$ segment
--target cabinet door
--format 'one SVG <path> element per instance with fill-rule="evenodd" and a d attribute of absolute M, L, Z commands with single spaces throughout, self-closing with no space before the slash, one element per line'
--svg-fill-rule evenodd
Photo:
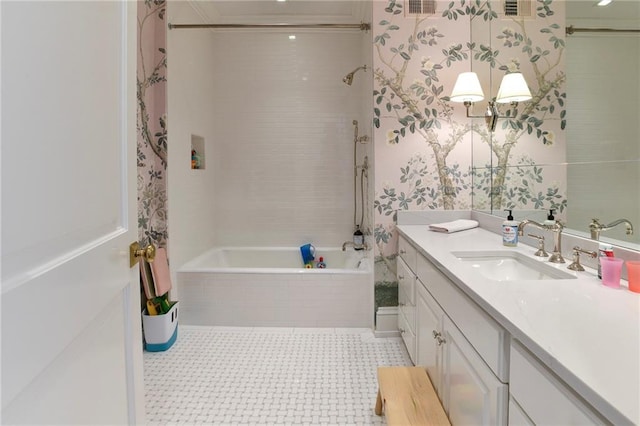
<path fill-rule="evenodd" d="M 507 425 L 508 388 L 506 384 L 501 383 L 471 345 L 448 317 L 444 315 L 443 322 L 443 337 L 445 341 L 443 348 L 442 401 L 452 425 Z"/>
<path fill-rule="evenodd" d="M 509 403 L 508 425 L 511 426 L 535 426 L 535 425 L 522 409 L 516 401 L 512 398 L 510 398 Z"/>
<path fill-rule="evenodd" d="M 533 423 L 544 425 L 588 425 L 607 424 L 606 420 L 603 419 L 575 394 L 569 387 L 559 380 L 532 354 L 520 344 L 514 341 L 511 346 L 510 379 L 510 390 L 511 396 L 522 408 Z"/>
<path fill-rule="evenodd" d="M 398 317 L 398 327 L 400 332 L 409 356 L 411 360 L 414 365 L 416 364 L 416 343 L 415 334 L 413 330 L 409 325 L 404 311 L 400 310 Z"/>
<path fill-rule="evenodd" d="M 429 293 L 421 282 L 418 279 L 416 283 L 417 293 L 416 309 L 417 315 L 416 335 L 417 343 L 417 347 L 416 364 L 425 368 L 437 393 L 440 397 L 440 374 L 442 361 L 441 357 L 442 327 L 442 321 L 444 313 L 437 303 Z"/>

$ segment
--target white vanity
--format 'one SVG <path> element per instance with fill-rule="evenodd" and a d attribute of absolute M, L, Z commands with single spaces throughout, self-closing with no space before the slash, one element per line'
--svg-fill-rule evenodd
<path fill-rule="evenodd" d="M 612 424 L 640 424 L 640 295 L 623 288 L 615 290 L 602 286 L 593 268 L 579 273 L 567 270 L 567 264 L 554 265 L 533 256 L 535 249 L 521 244 L 514 248 L 502 247 L 500 235 L 479 228 L 450 234 L 430 232 L 427 225 L 399 225 L 399 253 L 398 262 L 399 302 L 398 325 L 412 361 L 426 368 L 452 424 L 517 425 L 550 424 L 559 425 Z M 559 271 L 542 279 L 498 281 L 487 278 L 470 262 L 465 262 L 458 255 L 509 250 Z"/>

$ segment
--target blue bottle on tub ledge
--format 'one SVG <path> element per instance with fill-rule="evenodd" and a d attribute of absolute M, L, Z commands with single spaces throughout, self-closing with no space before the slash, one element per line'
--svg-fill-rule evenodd
<path fill-rule="evenodd" d="M 306 244 L 302 246 L 301 245 L 300 249 L 302 257 L 303 265 L 312 264 L 312 263 L 315 258 L 315 247 L 310 244 Z"/>

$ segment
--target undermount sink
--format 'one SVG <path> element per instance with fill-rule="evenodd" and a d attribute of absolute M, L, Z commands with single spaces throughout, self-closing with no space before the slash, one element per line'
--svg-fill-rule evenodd
<path fill-rule="evenodd" d="M 575 279 L 576 276 L 568 272 L 563 271 L 554 267 L 545 260 L 537 260 L 517 252 L 505 250 L 497 250 L 493 251 L 463 251 L 451 252 L 464 264 L 473 269 L 486 278 L 497 281 L 541 280 L 564 279 Z"/>

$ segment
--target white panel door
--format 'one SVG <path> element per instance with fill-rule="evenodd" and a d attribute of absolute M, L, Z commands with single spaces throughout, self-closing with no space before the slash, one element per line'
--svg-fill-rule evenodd
<path fill-rule="evenodd" d="M 135 169 L 136 149 L 135 76 L 136 2 L 114 1 L 89 2 L 27 1 L 1 1 L 0 6 L 2 39 L 1 54 L 2 120 L 1 124 L 2 270 L 2 424 L 121 424 L 143 422 L 142 356 L 138 270 L 129 268 L 128 245 L 137 238 Z"/>

